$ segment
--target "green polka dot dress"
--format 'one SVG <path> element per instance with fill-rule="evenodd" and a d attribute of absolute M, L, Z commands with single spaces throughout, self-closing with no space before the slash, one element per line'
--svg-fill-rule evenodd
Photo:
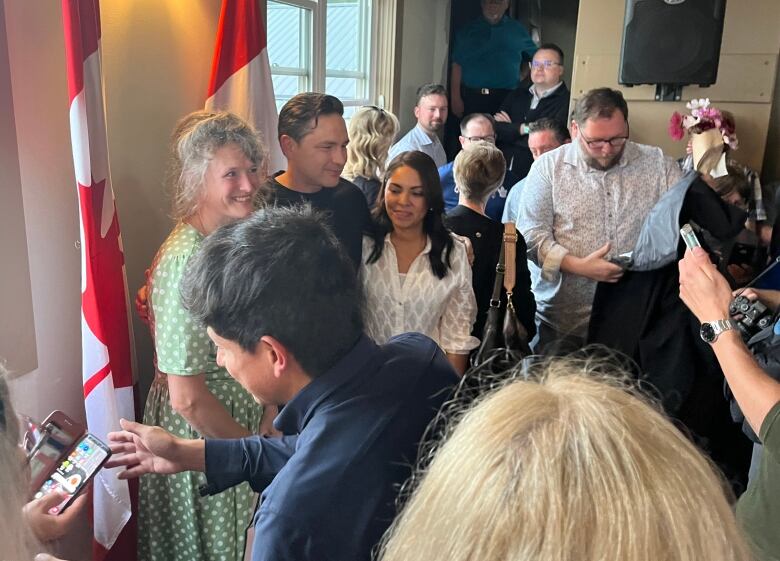
<path fill-rule="evenodd" d="M 243 388 L 216 364 L 216 352 L 202 325 L 196 324 L 182 306 L 179 295 L 179 283 L 188 260 L 204 237 L 187 223 L 179 223 L 155 256 L 148 288 L 150 319 L 155 340 L 157 374 L 147 399 L 143 423 L 160 426 L 181 438 L 200 438 L 199 434 L 171 407 L 166 375 L 188 375 L 205 374 L 207 386 L 237 421 L 253 432 L 257 432 L 263 410 Z M 202 473 L 186 472 L 173 475 L 146 475 L 141 478 L 139 504 L 139 540 L 138 557 L 140 561 L 240 561 L 244 555 L 245 533 L 251 521 L 256 498 L 247 482 L 212 497 L 200 497 L 198 489 L 206 481 Z"/>

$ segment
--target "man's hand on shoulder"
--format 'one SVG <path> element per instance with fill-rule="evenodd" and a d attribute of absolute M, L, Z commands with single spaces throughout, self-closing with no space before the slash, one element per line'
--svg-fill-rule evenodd
<path fill-rule="evenodd" d="M 147 473 L 170 474 L 186 471 L 205 471 L 205 440 L 188 440 L 175 437 L 160 427 L 148 426 L 123 419 L 119 422 L 123 430 L 109 433 L 110 448 L 114 455 L 106 464 L 107 468 L 126 466 L 125 470 L 118 475 L 120 479 L 134 478 Z"/>
<path fill-rule="evenodd" d="M 600 282 L 614 283 L 620 280 L 624 273 L 624 269 L 618 265 L 605 259 L 612 246 L 608 243 L 585 257 L 576 257 L 569 254 L 564 257 L 560 267 L 563 272 L 579 275 Z"/>

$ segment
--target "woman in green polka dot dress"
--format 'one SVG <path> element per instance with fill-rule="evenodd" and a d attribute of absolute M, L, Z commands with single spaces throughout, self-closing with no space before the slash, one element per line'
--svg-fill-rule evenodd
<path fill-rule="evenodd" d="M 263 410 L 242 387 L 217 365 L 215 348 L 204 327 L 193 322 L 180 302 L 179 282 L 190 256 L 196 251 L 202 239 L 221 225 L 247 217 L 253 211 L 253 200 L 262 179 L 264 152 L 260 139 L 250 126 L 233 114 L 199 111 L 185 117 L 174 132 L 173 179 L 174 192 L 173 216 L 179 221 L 159 250 L 152 265 L 147 286 L 150 326 L 154 340 L 157 373 L 146 402 L 144 423 L 160 426 L 178 436 L 186 438 L 239 438 L 258 432 Z M 144 561 L 239 561 L 243 558 L 246 529 L 251 522 L 256 496 L 246 483 L 212 497 L 200 497 L 198 489 L 205 481 L 203 474 L 186 472 L 172 476 L 146 475 L 140 481 L 139 520 L 139 560 Z"/>

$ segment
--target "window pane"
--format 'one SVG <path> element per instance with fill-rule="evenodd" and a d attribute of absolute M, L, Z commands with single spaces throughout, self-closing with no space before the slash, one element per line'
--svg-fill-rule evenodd
<path fill-rule="evenodd" d="M 368 95 L 367 80 L 369 71 L 370 47 L 368 40 L 370 33 L 370 0 L 328 0 L 327 9 L 326 54 L 326 92 L 346 100 L 367 99 Z M 348 77 L 343 76 L 344 72 L 352 74 Z"/>
<path fill-rule="evenodd" d="M 271 69 L 277 108 L 281 107 L 288 99 L 299 92 L 311 89 L 310 47 L 312 34 L 311 11 L 272 0 L 268 0 L 267 5 L 268 52 Z"/>
<path fill-rule="evenodd" d="M 299 93 L 299 78 L 295 76 L 272 75 L 274 94 L 278 111 L 291 97 Z"/>
<path fill-rule="evenodd" d="M 326 92 L 343 100 L 358 99 L 363 97 L 358 88 L 360 87 L 359 80 L 352 78 L 340 78 L 326 77 Z"/>

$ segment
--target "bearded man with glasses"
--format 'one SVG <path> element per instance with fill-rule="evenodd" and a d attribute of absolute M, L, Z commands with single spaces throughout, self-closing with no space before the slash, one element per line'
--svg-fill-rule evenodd
<path fill-rule="evenodd" d="M 533 288 L 537 304 L 537 338 L 532 344 L 536 352 L 547 354 L 564 353 L 582 346 L 586 336 L 597 282 L 618 282 L 625 270 L 614 262 L 621 255 L 633 250 L 643 221 L 660 197 L 683 176 L 674 159 L 663 154 L 661 148 L 634 143 L 629 140 L 628 108 L 621 92 L 607 88 L 599 88 L 588 92 L 577 101 L 573 115 L 572 134 L 577 140 L 541 156 L 530 170 L 521 194 L 517 226 L 527 242 Z"/>

